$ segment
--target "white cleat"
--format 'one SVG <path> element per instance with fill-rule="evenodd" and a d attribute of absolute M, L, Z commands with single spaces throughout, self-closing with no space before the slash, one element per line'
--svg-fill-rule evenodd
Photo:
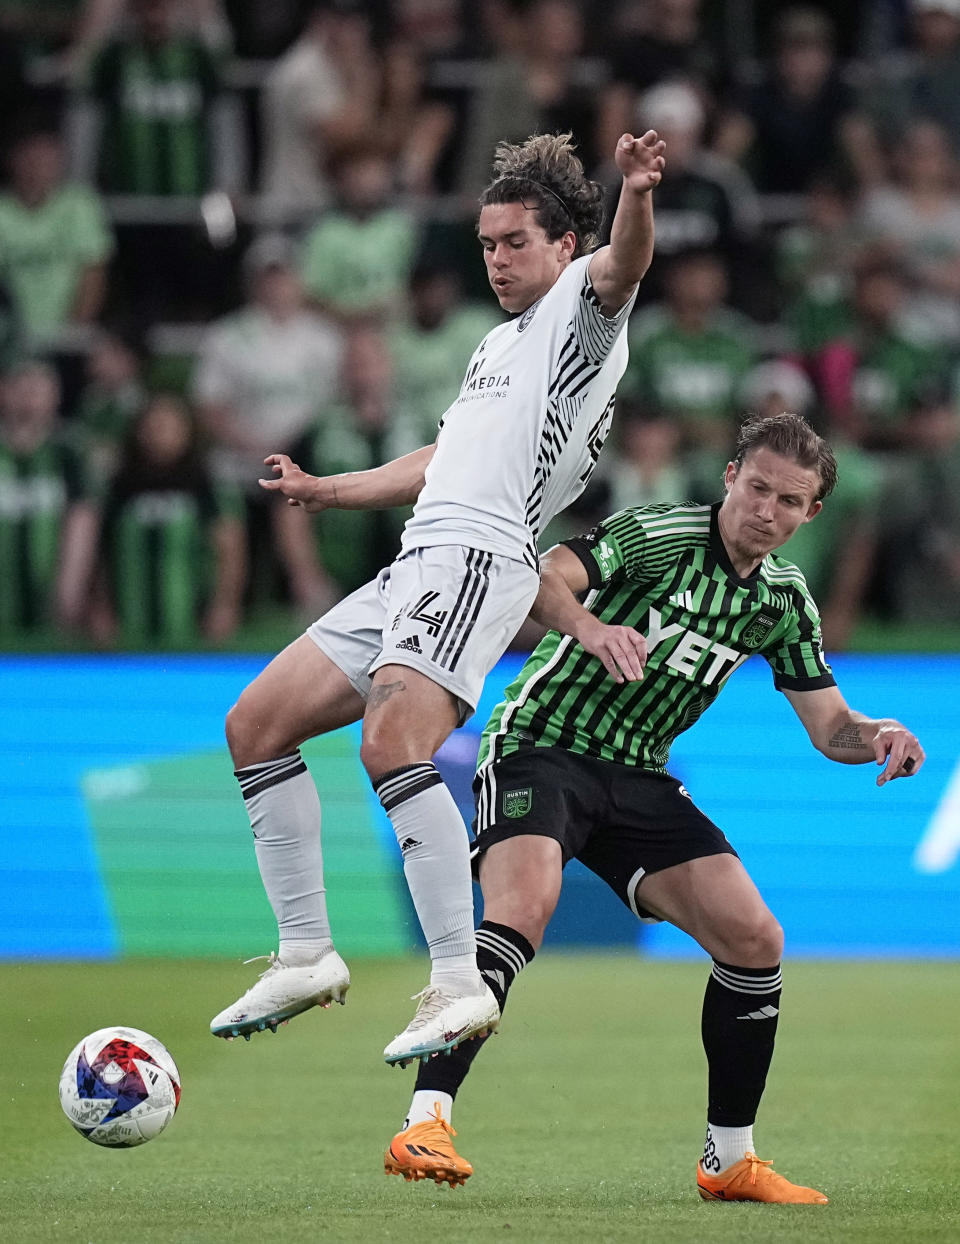
<path fill-rule="evenodd" d="M 269 965 L 257 982 L 238 1000 L 215 1017 L 210 1024 L 212 1034 L 229 1040 L 242 1035 L 247 1041 L 254 1032 L 269 1030 L 275 1033 L 279 1024 L 316 1005 L 327 1007 L 334 1001 L 343 1004 L 350 984 L 349 970 L 336 951 L 330 950 L 314 963 L 294 966 L 286 965 L 273 952 L 269 956 Z"/>
<path fill-rule="evenodd" d="M 384 1049 L 386 1063 L 403 1066 L 417 1058 L 424 1062 L 434 1055 L 452 1051 L 463 1041 L 496 1031 L 500 1021 L 499 1005 L 491 990 L 485 985 L 482 993 L 467 995 L 456 993 L 442 986 L 431 985 L 413 997 L 418 1003 L 416 1014 L 406 1029 Z"/>

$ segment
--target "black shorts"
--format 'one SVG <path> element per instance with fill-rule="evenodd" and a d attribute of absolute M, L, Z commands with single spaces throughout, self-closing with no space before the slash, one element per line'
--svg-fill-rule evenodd
<path fill-rule="evenodd" d="M 481 854 L 497 841 L 528 834 L 551 837 L 561 844 L 564 866 L 574 857 L 607 883 L 639 919 L 653 921 L 658 919 L 636 904 L 636 886 L 644 876 L 693 859 L 719 854 L 737 854 L 720 829 L 699 810 L 679 781 L 669 776 L 601 760 L 554 747 L 527 747 L 479 771 L 473 785 L 478 811 L 473 827 L 476 838 L 472 851 L 475 872 Z"/>

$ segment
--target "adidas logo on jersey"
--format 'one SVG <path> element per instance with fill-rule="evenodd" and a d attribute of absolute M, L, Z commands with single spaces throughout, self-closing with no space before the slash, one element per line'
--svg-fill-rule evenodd
<path fill-rule="evenodd" d="M 682 609 L 693 610 L 694 606 L 693 601 L 693 593 L 690 589 L 686 591 L 674 594 L 669 598 L 671 603 Z"/>
<path fill-rule="evenodd" d="M 396 648 L 413 652 L 418 654 L 422 654 L 422 649 L 418 635 L 413 635 L 397 642 Z"/>

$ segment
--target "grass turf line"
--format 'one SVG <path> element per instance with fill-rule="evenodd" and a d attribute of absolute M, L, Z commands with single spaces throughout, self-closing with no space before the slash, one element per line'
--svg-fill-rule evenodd
<path fill-rule="evenodd" d="M 408 996 L 423 984 L 423 961 L 355 962 L 347 1006 L 300 1016 L 281 1032 L 227 1045 L 207 1034 L 208 1018 L 252 981 L 254 968 L 219 962 L 126 961 L 121 963 L 0 965 L 0 1099 L 4 1157 L 0 1169 L 0 1238 L 16 1241 L 88 1240 L 104 1244 L 230 1241 L 422 1241 L 426 1238 L 538 1241 L 869 1241 L 956 1240 L 960 1202 L 948 1170 L 958 1105 L 956 1043 L 960 1008 L 952 963 L 787 963 L 780 1038 L 756 1132 L 758 1151 L 791 1179 L 823 1189 L 832 1199 L 826 1208 L 701 1204 L 692 1179 L 703 1132 L 706 1071 L 699 1039 L 699 1010 L 708 965 L 650 963 L 627 956 L 565 956 L 547 950 L 516 986 L 500 1034 L 483 1051 L 456 1104 L 457 1146 L 478 1172 L 463 1189 L 408 1184 L 382 1174 L 382 1151 L 403 1118 L 415 1076 L 383 1065 L 381 1047 L 410 1017 Z M 160 1138 L 132 1152 L 101 1150 L 76 1134 L 59 1111 L 56 1082 L 65 1055 L 84 1034 L 113 1022 L 143 1027 L 170 1046 L 184 1079 L 180 1113 Z"/>

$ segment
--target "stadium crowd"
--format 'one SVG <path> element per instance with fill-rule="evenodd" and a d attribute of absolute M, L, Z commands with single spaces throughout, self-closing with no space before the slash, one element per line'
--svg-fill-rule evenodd
<path fill-rule="evenodd" d="M 486 286 L 474 234 L 476 203 L 497 140 L 571 129 L 591 177 L 617 184 L 603 157 L 621 132 L 655 128 L 667 142 L 668 168 L 654 198 L 658 250 L 629 325 L 630 354 L 612 437 L 588 493 L 547 532 L 547 544 L 625 505 L 717 498 L 736 422 L 748 411 L 799 410 L 835 445 L 841 482 L 819 521 L 798 531 L 785 553 L 801 566 L 822 609 L 827 648 L 849 647 L 863 618 L 956 627 L 960 606 L 960 0 L 891 0 L 817 6 L 680 0 L 319 0 L 0 0 L 0 368 L 0 643 L 172 648 L 248 641 L 251 618 L 276 617 L 289 634 L 392 559 L 404 513 L 305 512 L 274 503 L 256 484 L 265 453 L 284 450 L 310 472 L 363 469 L 430 442 L 477 343 L 501 316 Z"/>

